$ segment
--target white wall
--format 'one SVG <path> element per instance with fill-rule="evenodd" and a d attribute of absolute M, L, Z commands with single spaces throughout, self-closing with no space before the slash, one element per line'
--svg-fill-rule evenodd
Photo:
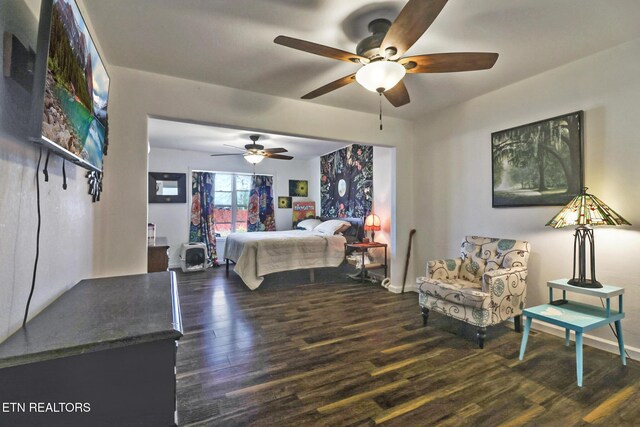
<path fill-rule="evenodd" d="M 92 276 L 92 258 L 95 246 L 100 244 L 94 238 L 94 213 L 96 208 L 87 192 L 86 171 L 68 162 L 66 166 L 68 189 L 62 190 L 61 159 L 52 155 L 48 165 L 50 181 L 46 184 L 40 172 L 41 211 L 42 217 L 39 258 L 36 284 L 29 312 L 30 319 L 68 289 L 81 280 Z M 31 285 L 36 246 L 37 213 L 35 180 L 38 149 L 33 143 L 0 136 L 0 278 L 0 342 L 17 330 L 21 325 Z M 41 168 L 44 163 L 44 153 Z"/>
<path fill-rule="evenodd" d="M 578 110 L 585 110 L 585 179 L 590 191 L 630 221 L 634 227 L 596 228 L 597 254 L 597 277 L 601 282 L 625 287 L 625 310 L 628 317 L 622 322 L 626 344 L 640 348 L 640 264 L 635 260 L 640 251 L 640 186 L 640 136 L 637 123 L 640 112 L 640 41 L 634 41 L 597 54 L 426 117 L 416 128 L 416 134 L 421 136 L 414 162 L 416 189 L 415 217 L 418 228 L 416 273 L 423 276 L 426 260 L 457 255 L 461 238 L 468 234 L 525 239 L 530 241 L 532 246 L 528 284 L 527 306 L 547 302 L 546 280 L 571 276 L 573 239 L 571 229 L 556 230 L 543 226 L 561 207 L 531 207 L 495 209 L 491 207 L 491 171 L 490 136 L 492 132 Z M 591 333 L 610 341 L 613 337 L 608 328 L 602 328 Z M 585 299 L 596 304 L 600 301 Z"/>
<path fill-rule="evenodd" d="M 392 227 L 392 219 L 396 216 L 397 206 L 394 195 L 394 189 L 396 185 L 395 149 L 382 147 L 373 147 L 373 154 L 374 163 L 373 172 L 373 206 L 375 214 L 381 219 L 381 230 L 375 233 L 375 242 L 386 243 L 390 246 L 396 246 L 395 235 L 391 233 Z M 395 269 L 399 270 L 404 268 L 404 260 L 406 248 L 399 248 L 399 262 L 396 263 Z M 399 291 L 402 287 L 401 280 L 394 282 L 392 291 Z M 375 256 L 380 259 L 384 258 L 384 250 L 376 250 Z M 400 233 L 408 235 L 409 231 L 404 229 Z"/>
<path fill-rule="evenodd" d="M 0 81 L 0 124 L 7 133 L 0 132 L 0 278 L 0 343 L 20 327 L 31 285 L 36 246 L 37 213 L 36 204 L 36 167 L 39 149 L 24 136 L 24 127 L 24 112 L 20 112 L 21 101 L 11 97 L 19 94 L 27 101 L 29 96 L 10 79 L 2 77 Z M 77 282 L 92 275 L 92 263 L 95 245 L 99 245 L 93 234 L 95 206 L 87 192 L 88 188 L 84 176 L 85 170 L 67 162 L 68 190 L 62 190 L 61 166 L 63 161 L 52 155 L 49 164 L 50 181 L 46 184 L 41 173 L 40 180 L 42 221 L 40 251 L 36 284 L 29 313 L 31 318 Z M 0 35 L 6 30 L 18 34 L 22 42 L 34 47 L 36 40 L 28 38 L 30 34 L 35 35 L 35 18 L 22 1 L 0 1 Z M 13 123 L 17 128 L 6 128 Z"/>
<path fill-rule="evenodd" d="M 324 106 L 302 101 L 281 98 L 112 66 L 109 70 L 111 79 L 110 107 L 110 147 L 107 162 L 102 202 L 108 208 L 96 218 L 101 225 L 97 237 L 101 243 L 96 249 L 96 274 L 101 276 L 138 273 L 146 271 L 147 177 L 147 116 L 171 118 L 322 139 L 397 147 L 397 162 L 404 165 L 398 169 L 397 183 L 412 182 L 411 158 L 413 149 L 413 136 L 411 122 L 385 117 L 385 130 L 380 132 L 377 126 L 377 115 Z M 391 233 L 412 227 L 413 199 L 410 186 L 399 185 L 394 190 L 397 203 L 405 207 L 396 217 L 396 229 L 392 228 Z M 391 248 L 392 265 L 402 261 L 396 252 L 397 247 L 406 247 L 406 232 L 399 232 L 396 246 Z M 394 269 L 394 280 L 400 280 L 401 268 Z"/>
<path fill-rule="evenodd" d="M 194 170 L 221 171 L 247 173 L 253 173 L 253 167 L 241 157 L 210 157 L 207 153 L 170 149 L 152 148 L 149 157 L 149 172 L 162 172 L 183 173 L 187 174 L 187 203 L 179 204 L 152 203 L 148 206 L 149 221 L 157 225 L 157 236 L 167 236 L 170 247 L 170 267 L 179 267 L 179 259 L 180 245 L 189 241 L 190 205 L 190 172 Z M 288 179 L 303 180 L 308 180 L 310 188 L 314 179 L 311 163 L 316 163 L 311 160 L 294 160 L 289 161 L 271 160 L 266 160 L 257 165 L 255 169 L 256 174 L 274 175 L 274 197 L 276 230 L 287 230 L 292 228 L 292 209 L 281 209 L 277 207 L 277 196 L 288 196 Z M 317 205 L 320 199 L 296 197 L 293 201 L 315 201 Z M 218 246 L 218 258 L 222 260 L 224 244 Z"/>

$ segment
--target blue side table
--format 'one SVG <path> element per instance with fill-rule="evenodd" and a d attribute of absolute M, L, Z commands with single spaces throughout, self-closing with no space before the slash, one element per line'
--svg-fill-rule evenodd
<path fill-rule="evenodd" d="M 622 364 L 626 366 L 626 360 L 621 325 L 621 321 L 625 316 L 623 309 L 623 300 L 624 288 L 605 285 L 599 289 L 578 287 L 567 284 L 568 279 L 560 279 L 547 282 L 549 289 L 549 303 L 525 309 L 523 313 L 526 319 L 521 345 L 519 360 L 523 360 L 531 325 L 533 319 L 565 328 L 565 342 L 568 347 L 570 343 L 570 331 L 575 331 L 577 382 L 578 386 L 582 387 L 583 371 L 583 333 L 614 322 Z M 567 291 L 606 299 L 605 308 L 570 301 L 562 305 L 554 305 L 550 304 L 553 300 L 553 288 L 562 290 L 563 300 L 567 299 Z M 618 296 L 618 312 L 611 309 L 610 298 Z"/>

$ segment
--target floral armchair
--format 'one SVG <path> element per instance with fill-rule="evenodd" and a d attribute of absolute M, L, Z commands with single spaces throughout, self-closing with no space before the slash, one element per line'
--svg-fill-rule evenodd
<path fill-rule="evenodd" d="M 478 327 L 478 339 L 480 348 L 484 347 L 487 326 L 495 325 L 514 316 L 515 330 L 520 333 L 521 325 L 521 316 L 525 303 L 526 292 L 527 266 L 531 246 L 526 241 L 472 236 L 466 236 L 462 242 L 460 258 L 429 261 L 427 265 L 427 276 L 417 278 L 417 285 L 424 326 L 426 326 L 430 310 L 458 319 Z"/>

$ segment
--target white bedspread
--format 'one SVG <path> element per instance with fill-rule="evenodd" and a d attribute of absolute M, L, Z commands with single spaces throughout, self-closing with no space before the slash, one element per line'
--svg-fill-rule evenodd
<path fill-rule="evenodd" d="M 332 236 L 311 231 L 295 230 L 287 231 L 233 233 L 226 238 L 224 256 L 236 263 L 234 270 L 251 290 L 255 290 L 262 282 L 266 274 L 290 270 L 340 266 L 344 258 L 344 244 L 346 240 L 343 236 L 337 235 Z"/>

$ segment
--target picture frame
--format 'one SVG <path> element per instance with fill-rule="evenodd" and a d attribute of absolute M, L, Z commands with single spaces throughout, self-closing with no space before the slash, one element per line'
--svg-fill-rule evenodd
<path fill-rule="evenodd" d="M 289 180 L 289 197 L 308 197 L 308 180 Z"/>
<path fill-rule="evenodd" d="M 148 203 L 186 203 L 186 174 L 179 173 L 149 172 L 148 189 Z"/>
<path fill-rule="evenodd" d="M 293 222 L 293 228 L 295 229 L 298 223 L 303 220 L 312 218 L 316 218 L 316 205 L 314 201 L 306 201 L 302 202 L 293 202 L 292 206 L 293 208 L 292 214 Z"/>
<path fill-rule="evenodd" d="M 582 191 L 584 184 L 583 139 L 583 120 L 584 112 L 581 110 L 491 133 L 492 181 L 492 204 L 493 208 L 506 207 L 537 206 L 563 206 Z"/>
<path fill-rule="evenodd" d="M 278 199 L 278 208 L 285 209 L 291 209 L 292 207 L 292 197 L 283 196 L 279 196 Z"/>

